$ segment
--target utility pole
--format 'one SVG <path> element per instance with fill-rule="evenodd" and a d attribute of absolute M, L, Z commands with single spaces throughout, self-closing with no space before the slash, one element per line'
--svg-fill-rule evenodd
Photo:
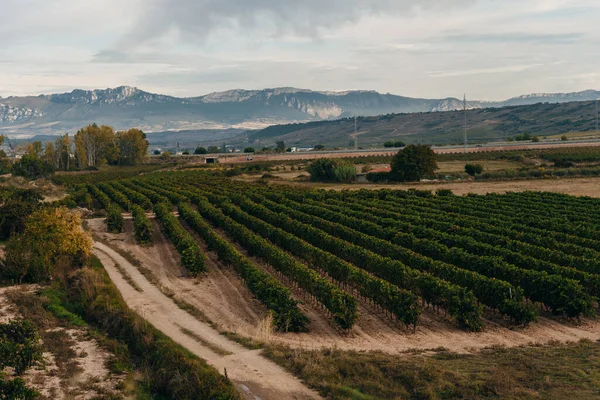
<path fill-rule="evenodd" d="M 357 123 L 357 117 L 355 113 L 354 118 L 354 128 L 355 134 L 354 147 L 356 151 L 358 148 L 358 140 Z"/>
<path fill-rule="evenodd" d="M 598 99 L 596 99 L 596 133 L 598 133 Z"/>
<path fill-rule="evenodd" d="M 463 102 L 464 116 L 464 134 L 463 138 L 464 144 L 464 151 L 466 154 L 467 150 L 468 141 L 467 132 L 467 111 L 466 94 L 464 94 Z"/>

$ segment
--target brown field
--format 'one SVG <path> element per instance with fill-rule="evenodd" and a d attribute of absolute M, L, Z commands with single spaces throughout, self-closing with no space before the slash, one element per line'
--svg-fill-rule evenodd
<path fill-rule="evenodd" d="M 384 189 L 404 190 L 411 189 L 427 190 L 450 189 L 457 195 L 465 195 L 469 193 L 480 194 L 531 191 L 543 191 L 559 193 L 577 196 L 586 196 L 600 198 L 600 177 L 547 179 L 510 180 L 502 181 L 471 181 L 437 182 L 382 184 L 359 183 L 345 184 L 336 184 L 316 183 L 294 180 L 292 179 L 300 175 L 309 176 L 305 173 L 293 173 L 289 172 L 281 174 L 288 180 L 272 180 L 272 184 L 278 184 L 336 190 L 354 190 L 367 189 L 371 190 Z M 260 177 L 246 175 L 237 178 L 241 180 L 254 181 Z"/>

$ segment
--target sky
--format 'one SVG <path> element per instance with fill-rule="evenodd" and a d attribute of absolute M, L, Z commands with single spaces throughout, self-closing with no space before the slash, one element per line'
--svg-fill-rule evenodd
<path fill-rule="evenodd" d="M 151 92 L 179 96 L 194 96 L 237 88 L 252 89 L 291 87 L 330 91 L 369 90 L 422 98 L 466 97 L 479 100 L 501 100 L 527 93 L 569 92 L 600 88 L 600 28 L 600 1 L 593 0 L 0 0 L 0 96 L 44 94 L 130 85 Z"/>

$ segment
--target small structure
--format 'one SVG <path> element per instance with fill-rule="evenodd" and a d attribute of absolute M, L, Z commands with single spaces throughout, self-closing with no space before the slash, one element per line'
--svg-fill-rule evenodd
<path fill-rule="evenodd" d="M 205 163 L 208 164 L 216 164 L 217 162 L 217 158 L 215 157 L 209 157 L 205 158 Z"/>

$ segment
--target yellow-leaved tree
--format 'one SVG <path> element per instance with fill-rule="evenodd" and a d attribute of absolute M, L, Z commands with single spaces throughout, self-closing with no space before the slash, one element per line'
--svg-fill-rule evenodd
<path fill-rule="evenodd" d="M 3 279 L 17 283 L 30 282 L 41 282 L 50 280 L 54 278 L 62 278 L 72 270 L 84 266 L 91 252 L 93 242 L 89 233 L 83 230 L 81 217 L 78 212 L 69 210 L 65 207 L 57 208 L 44 208 L 31 214 L 27 220 L 23 233 L 19 235 L 13 235 L 6 246 L 6 254 L 1 273 Z"/>

